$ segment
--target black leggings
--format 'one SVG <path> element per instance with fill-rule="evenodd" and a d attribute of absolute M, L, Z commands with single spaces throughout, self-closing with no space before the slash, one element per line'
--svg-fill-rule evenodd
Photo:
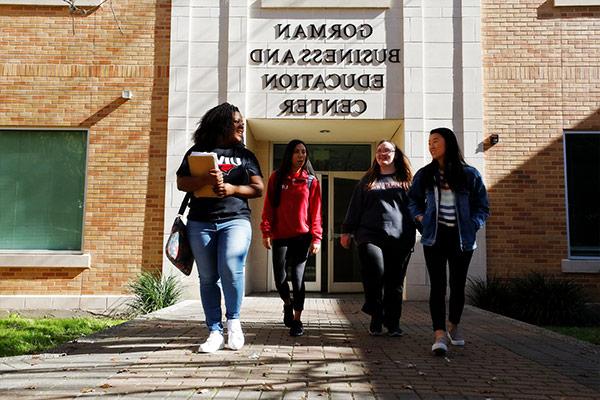
<path fill-rule="evenodd" d="M 452 228 L 439 224 L 436 241 L 433 246 L 423 246 L 425 259 L 430 281 L 430 291 L 429 304 L 432 321 L 433 330 L 446 330 L 445 318 L 446 310 L 445 300 L 447 283 L 446 264 L 448 262 L 449 272 L 449 284 L 450 288 L 448 321 L 456 325 L 460 323 L 465 301 L 465 288 L 468 270 L 473 251 L 461 251 L 457 227 Z"/>
<path fill-rule="evenodd" d="M 302 311 L 304 307 L 305 293 L 304 272 L 312 237 L 309 233 L 297 237 L 273 240 L 272 247 L 273 268 L 275 284 L 281 298 L 286 303 L 290 298 L 290 290 L 287 281 L 287 268 L 291 267 L 291 278 L 293 290 L 293 297 L 292 301 L 293 309 L 297 311 Z"/>
<path fill-rule="evenodd" d="M 362 277 L 365 296 L 365 302 L 362 308 L 364 312 L 375 318 L 381 319 L 384 325 L 389 329 L 394 329 L 398 327 L 402 309 L 403 285 L 414 242 L 398 239 L 389 239 L 381 243 L 367 242 L 358 245 L 358 252 L 362 268 Z"/>

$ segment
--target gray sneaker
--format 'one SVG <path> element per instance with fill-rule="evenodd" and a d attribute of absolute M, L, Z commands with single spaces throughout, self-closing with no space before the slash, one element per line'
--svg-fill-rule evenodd
<path fill-rule="evenodd" d="M 458 327 L 455 327 L 455 329 L 447 331 L 447 336 L 450 341 L 451 344 L 455 346 L 463 346 L 465 345 L 465 341 Z"/>
<path fill-rule="evenodd" d="M 446 336 L 439 336 L 441 337 L 437 338 L 432 346 L 432 352 L 437 356 L 445 356 L 448 350 L 448 340 Z"/>

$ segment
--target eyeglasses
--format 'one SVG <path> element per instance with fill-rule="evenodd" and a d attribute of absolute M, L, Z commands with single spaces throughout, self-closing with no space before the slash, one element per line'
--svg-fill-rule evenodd
<path fill-rule="evenodd" d="M 386 154 L 395 153 L 395 150 L 385 149 L 383 150 L 378 150 L 377 149 L 376 154 Z"/>

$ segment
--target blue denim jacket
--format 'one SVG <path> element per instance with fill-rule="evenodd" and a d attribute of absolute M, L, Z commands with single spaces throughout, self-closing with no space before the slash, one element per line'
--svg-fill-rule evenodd
<path fill-rule="evenodd" d="M 476 233 L 483 225 L 489 214 L 489 207 L 487 193 L 480 174 L 476 169 L 470 166 L 465 166 L 466 182 L 465 189 L 455 192 L 455 205 L 457 217 L 460 245 L 464 252 L 476 249 Z M 420 215 L 424 216 L 421 223 L 416 222 L 417 228 L 422 235 L 421 243 L 426 246 L 431 246 L 435 244 L 438 225 L 438 216 L 440 197 L 440 192 L 436 184 L 432 185 L 424 181 L 425 170 L 432 167 L 431 163 L 418 171 L 414 177 L 413 182 L 408 194 L 409 198 L 409 210 L 413 219 Z M 439 182 L 439 174 L 436 169 L 434 176 L 435 182 Z"/>

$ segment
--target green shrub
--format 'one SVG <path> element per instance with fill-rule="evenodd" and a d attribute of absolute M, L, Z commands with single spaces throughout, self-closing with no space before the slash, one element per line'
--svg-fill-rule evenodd
<path fill-rule="evenodd" d="M 470 303 L 480 308 L 533 324 L 562 326 L 567 325 L 579 325 L 592 322 L 594 320 L 586 306 L 586 296 L 581 287 L 572 281 L 548 277 L 536 272 L 532 272 L 523 277 L 504 280 L 492 277 L 487 282 L 481 279 L 470 279 L 467 295 Z"/>
<path fill-rule="evenodd" d="M 468 278 L 467 298 L 469 302 L 477 307 L 496 313 L 506 315 L 511 313 L 510 307 L 511 303 L 510 288 L 506 281 L 501 280 L 495 277 L 492 277 L 487 280 L 480 278 Z"/>
<path fill-rule="evenodd" d="M 570 325 L 585 322 L 581 319 L 586 313 L 586 297 L 581 287 L 572 281 L 548 277 L 539 273 L 533 272 L 523 277 L 517 278 L 511 281 L 514 308 L 513 312 L 515 318 L 538 325 Z"/>
<path fill-rule="evenodd" d="M 132 282 L 129 285 L 130 290 L 134 296 L 133 300 L 129 304 L 129 308 L 132 316 L 146 314 L 172 305 L 177 303 L 181 297 L 181 287 L 179 282 L 174 275 L 170 275 L 163 278 L 159 272 L 144 271 Z"/>

